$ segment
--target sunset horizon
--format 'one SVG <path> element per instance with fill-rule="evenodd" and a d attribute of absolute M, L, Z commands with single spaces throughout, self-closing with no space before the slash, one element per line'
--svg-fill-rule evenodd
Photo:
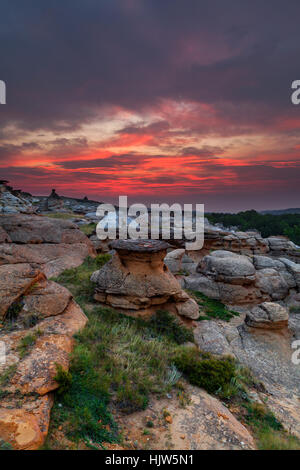
<path fill-rule="evenodd" d="M 9 180 L 12 186 L 37 195 L 48 195 L 54 187 L 60 195 L 117 203 L 118 195 L 127 195 L 131 202 L 202 203 L 208 211 L 228 211 L 282 209 L 298 206 L 300 166 L 300 108 L 291 102 L 291 83 L 298 78 L 298 52 L 296 46 L 298 35 L 297 13 L 300 7 L 294 1 L 282 12 L 281 2 L 274 2 L 272 9 L 255 1 L 245 10 L 236 1 L 207 3 L 191 1 L 187 9 L 181 8 L 178 0 L 161 3 L 125 0 L 111 3 L 89 2 L 72 8 L 72 2 L 52 2 L 50 6 L 19 4 L 17 11 L 9 2 L 5 2 L 2 29 L 1 77 L 7 86 L 7 104 L 0 107 L 1 138 L 0 151 L 0 178 Z M 213 14 L 218 6 L 218 16 Z"/>

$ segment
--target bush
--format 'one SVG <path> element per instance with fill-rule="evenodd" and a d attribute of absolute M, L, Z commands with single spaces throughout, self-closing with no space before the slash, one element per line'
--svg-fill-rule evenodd
<path fill-rule="evenodd" d="M 229 384 L 235 375 L 235 363 L 233 359 L 229 357 L 218 359 L 212 357 L 206 354 L 202 355 L 196 349 L 188 348 L 181 351 L 175 358 L 174 362 L 176 367 L 187 376 L 191 384 L 196 385 L 203 388 L 210 393 L 215 393 Z"/>
<path fill-rule="evenodd" d="M 71 387 L 72 381 L 72 376 L 70 372 L 64 369 L 63 368 L 60 364 L 56 364 L 57 373 L 56 374 L 54 378 L 55 381 L 59 384 L 59 388 L 57 391 L 58 395 L 60 395 L 64 393 Z"/>

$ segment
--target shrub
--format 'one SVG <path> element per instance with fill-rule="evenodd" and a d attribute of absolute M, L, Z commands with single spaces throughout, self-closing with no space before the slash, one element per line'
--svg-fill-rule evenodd
<path fill-rule="evenodd" d="M 203 388 L 210 393 L 215 393 L 230 383 L 231 379 L 235 376 L 235 364 L 233 359 L 229 357 L 226 358 L 218 359 L 211 357 L 207 358 L 207 355 L 201 356 L 198 351 L 191 348 L 187 348 L 181 351 L 175 358 L 174 362 L 177 368 L 184 373 L 192 384 Z"/>
<path fill-rule="evenodd" d="M 64 393 L 71 387 L 72 381 L 72 376 L 70 372 L 64 369 L 63 368 L 60 364 L 56 364 L 57 373 L 56 374 L 54 378 L 55 381 L 59 384 L 59 388 L 57 391 L 58 395 L 60 395 Z"/>

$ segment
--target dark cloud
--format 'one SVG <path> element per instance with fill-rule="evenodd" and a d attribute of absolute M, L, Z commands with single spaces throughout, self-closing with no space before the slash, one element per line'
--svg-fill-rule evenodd
<path fill-rule="evenodd" d="M 259 1 L 217 0 L 204 1 L 190 0 L 186 5 L 180 0 L 155 0 L 150 2 L 92 0 L 81 2 L 53 0 L 49 2 L 14 0 L 3 0 L 1 4 L 0 32 L 1 78 L 7 82 L 7 106 L 1 108 L 0 122 L 17 121 L 26 129 L 49 128 L 59 131 L 75 129 L 84 121 L 96 117 L 101 107 L 114 105 L 134 109 L 150 106 L 162 98 L 190 100 L 213 104 L 220 114 L 236 123 L 252 124 L 259 121 L 272 121 L 275 112 L 295 112 L 290 103 L 290 83 L 298 77 L 299 69 L 298 65 L 300 32 L 298 22 L 300 7 L 298 0 L 263 2 Z"/>

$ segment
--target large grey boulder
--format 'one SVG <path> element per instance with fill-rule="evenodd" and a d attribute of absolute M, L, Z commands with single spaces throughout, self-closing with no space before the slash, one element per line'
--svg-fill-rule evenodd
<path fill-rule="evenodd" d="M 196 273 L 196 274 L 189 276 L 184 277 L 184 287 L 187 289 L 196 291 L 200 292 L 208 297 L 216 300 L 220 299 L 220 295 L 218 283 L 211 279 L 205 276 Z"/>
<path fill-rule="evenodd" d="M 261 270 L 257 271 L 256 276 L 256 286 L 264 293 L 268 294 L 274 300 L 279 300 L 283 299 L 288 295 L 289 291 L 289 286 L 283 276 L 279 272 L 271 268 L 261 269 Z"/>
<path fill-rule="evenodd" d="M 243 285 L 253 283 L 255 279 L 255 269 L 253 264 L 249 258 L 243 255 L 239 255 L 225 250 L 217 250 L 209 255 L 205 256 L 198 266 L 197 271 L 210 277 L 217 281 L 226 283 Z"/>
<path fill-rule="evenodd" d="M 293 277 L 298 288 L 300 289 L 300 264 L 294 262 L 285 258 L 280 258 L 280 260 L 285 266 L 287 270 Z"/>
<path fill-rule="evenodd" d="M 173 274 L 176 274 L 180 272 L 182 268 L 182 259 L 185 253 L 185 249 L 176 249 L 166 254 L 164 261 L 165 263 Z"/>

